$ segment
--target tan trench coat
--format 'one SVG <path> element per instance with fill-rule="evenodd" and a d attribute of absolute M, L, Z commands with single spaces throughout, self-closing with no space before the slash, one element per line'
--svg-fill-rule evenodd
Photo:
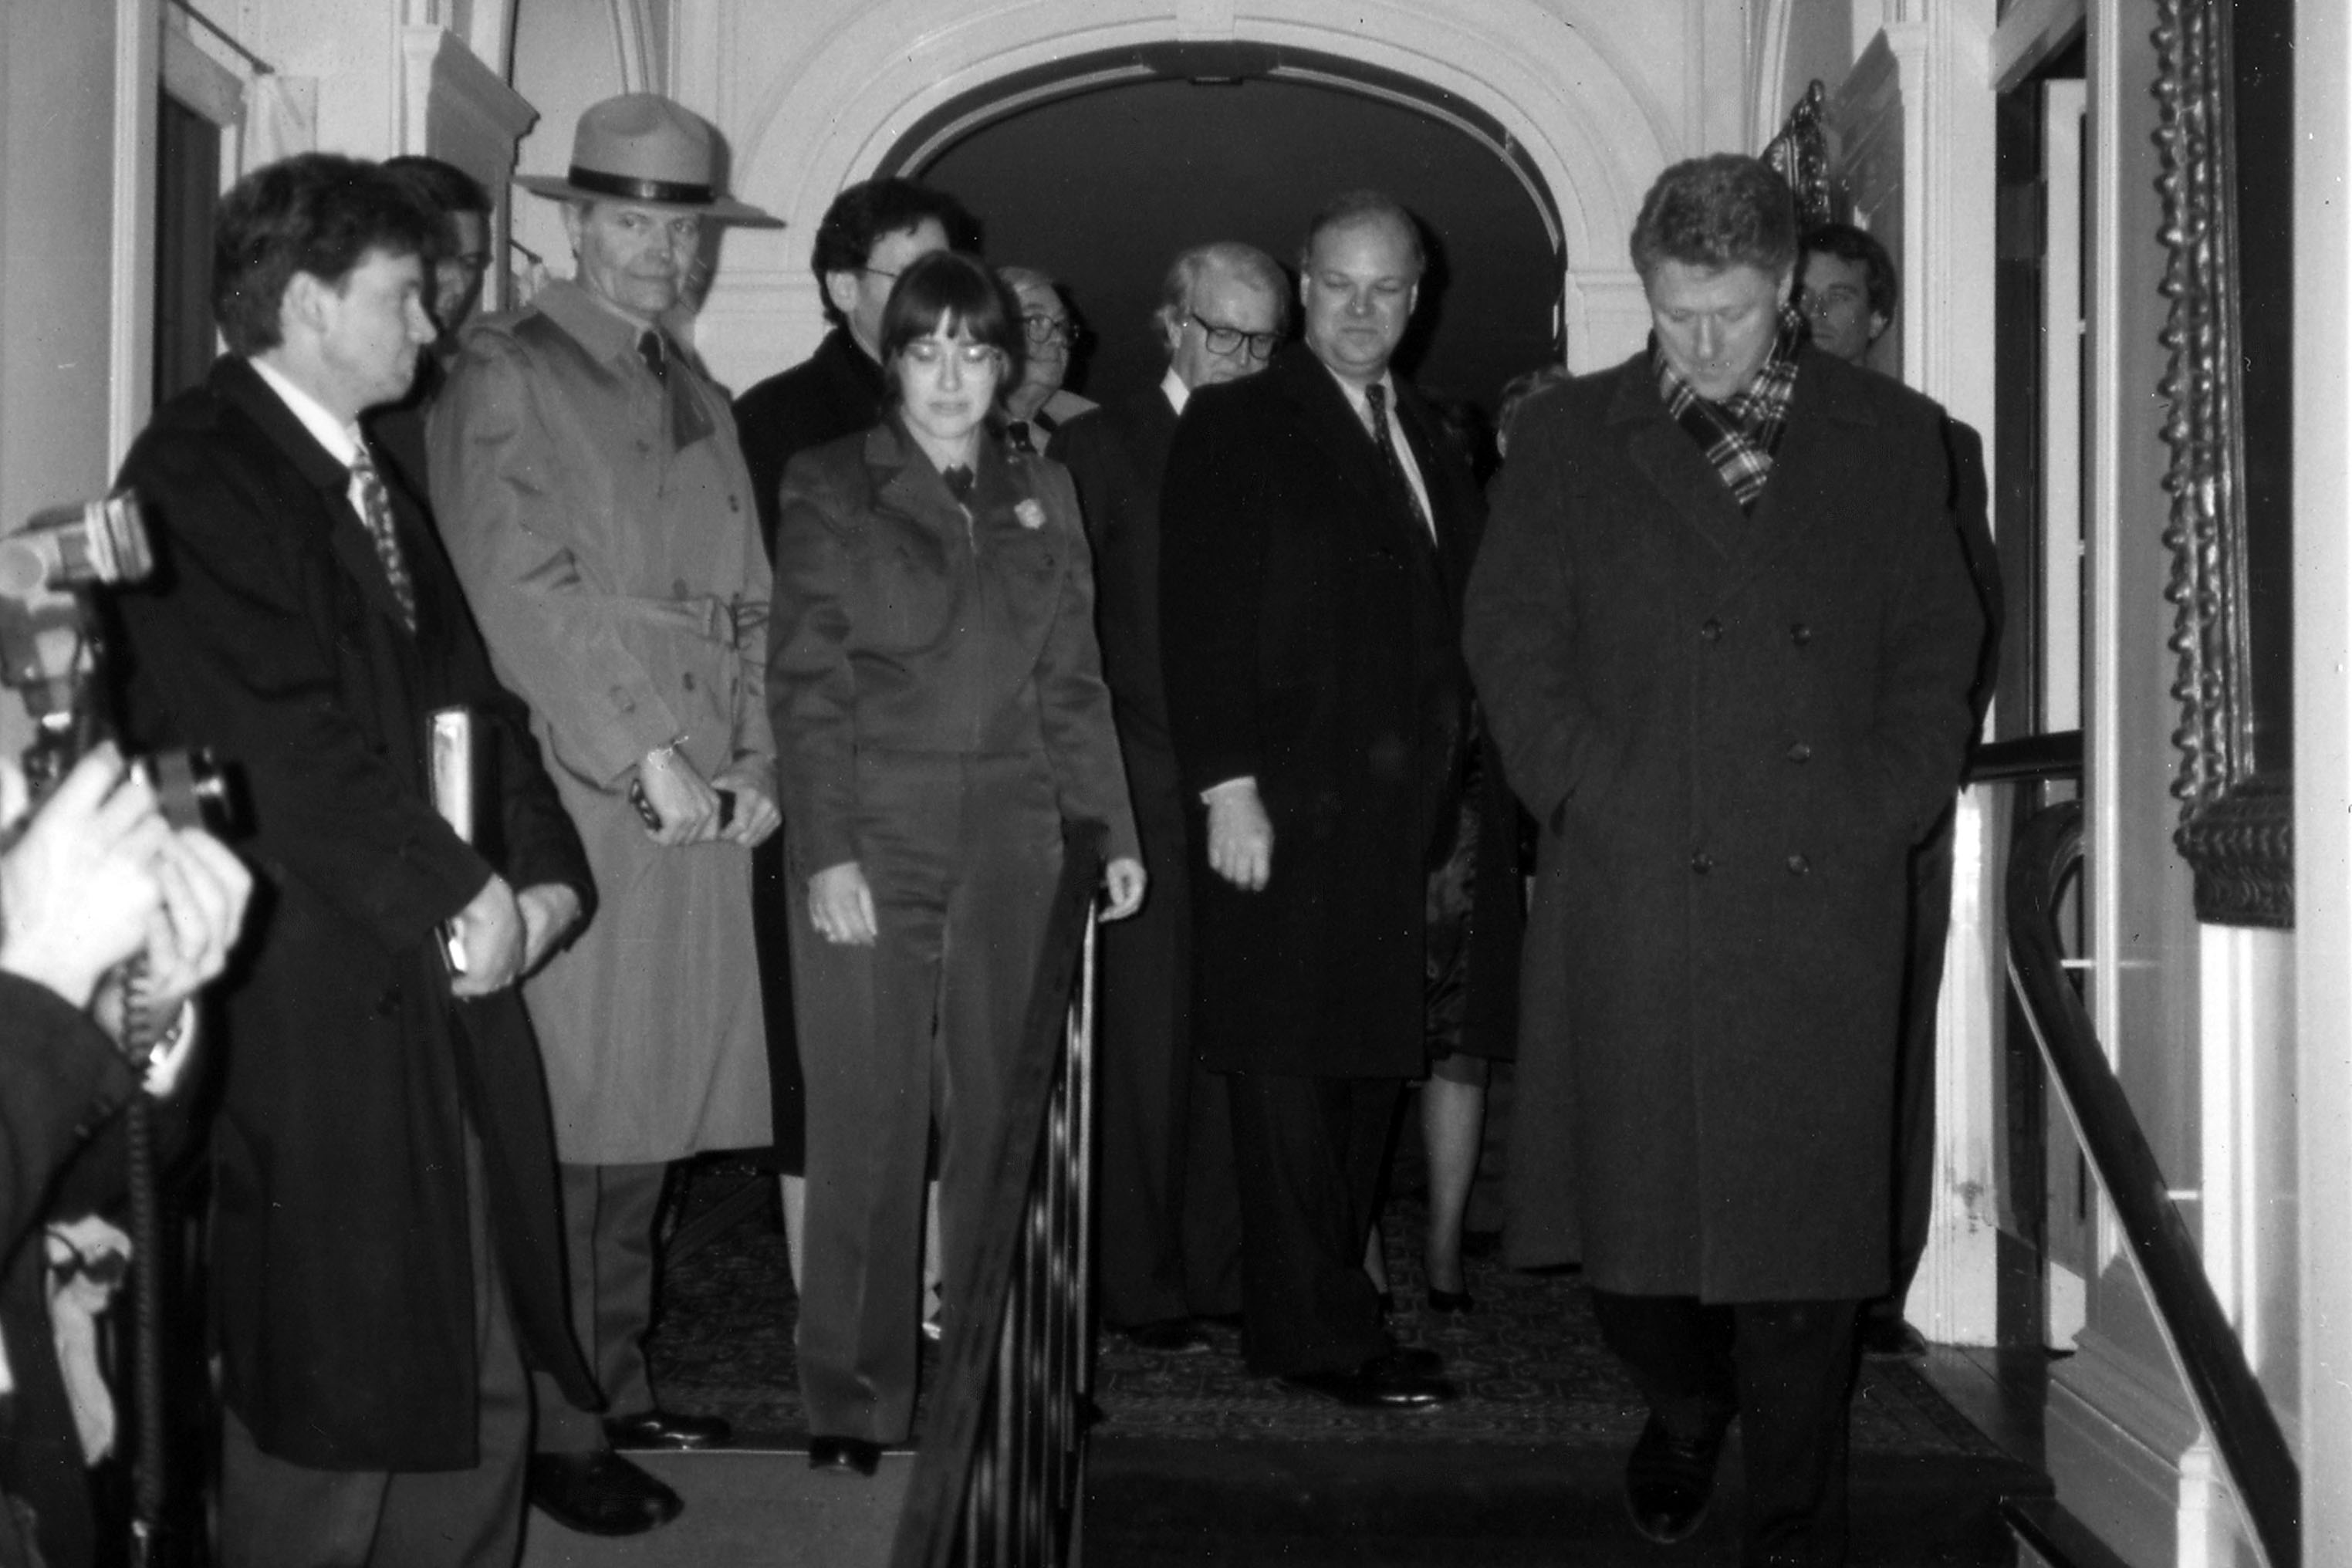
<path fill-rule="evenodd" d="M 431 420 L 430 459 L 435 510 L 502 679 L 529 702 L 549 766 L 588 851 L 602 904 L 591 927 L 525 986 L 545 1056 L 561 1158 L 571 1163 L 646 1163 L 769 1142 L 770 1116 L 761 1002 L 750 923 L 750 851 L 727 842 L 666 849 L 648 839 L 625 794 L 639 758 L 674 739 L 707 779 L 748 760 L 772 792 L 773 748 L 765 711 L 763 649 L 770 588 L 750 486 L 726 396 L 681 353 L 672 352 L 667 387 L 638 359 L 635 330 L 570 282 L 548 287 L 530 307 L 472 326 Z"/>

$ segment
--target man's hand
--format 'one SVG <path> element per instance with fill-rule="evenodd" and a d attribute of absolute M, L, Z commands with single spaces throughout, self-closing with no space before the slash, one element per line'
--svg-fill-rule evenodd
<path fill-rule="evenodd" d="M 544 883 L 521 889 L 514 896 L 523 924 L 523 942 L 518 979 L 534 973 L 556 946 L 581 919 L 582 902 L 575 889 L 564 883 Z"/>
<path fill-rule="evenodd" d="M 1121 857 L 1109 861 L 1104 869 L 1103 885 L 1107 900 L 1099 917 L 1105 921 L 1118 921 L 1133 914 L 1141 905 L 1145 895 L 1148 879 L 1142 864 L 1133 857 Z"/>
<path fill-rule="evenodd" d="M 734 798 L 731 818 L 721 836 L 746 847 L 754 847 L 772 835 L 782 825 L 782 814 L 769 794 L 762 768 L 740 764 L 723 773 L 713 781 L 714 789 L 731 792 Z"/>
<path fill-rule="evenodd" d="M 1263 890 L 1269 879 L 1275 835 L 1254 781 L 1218 788 L 1208 799 L 1208 858 L 1212 868 L 1234 885 L 1246 891 Z"/>
<path fill-rule="evenodd" d="M 809 878 L 810 913 L 814 926 L 830 943 L 871 946 L 877 938 L 878 928 L 870 888 L 858 863 L 850 860 L 822 870 Z"/>
<path fill-rule="evenodd" d="M 34 816 L 21 838 L 0 858 L 0 968 L 47 986 L 78 1008 L 88 1006 L 101 975 L 146 943 L 165 896 L 154 865 L 172 836 L 146 778 L 127 767 L 112 744 L 102 744 L 86 755 Z"/>
<path fill-rule="evenodd" d="M 719 801 L 715 791 L 683 752 L 670 744 L 649 752 L 638 765 L 636 780 L 662 825 L 659 829 L 646 828 L 648 837 L 667 847 L 706 842 L 718 837 Z"/>
<path fill-rule="evenodd" d="M 524 947 L 524 923 L 513 892 L 503 879 L 494 874 L 451 923 L 466 962 L 463 973 L 453 975 L 451 994 L 461 998 L 492 994 L 512 984 L 519 977 Z"/>
<path fill-rule="evenodd" d="M 152 1006 L 172 1010 L 222 973 L 240 931 L 253 885 L 251 873 L 234 853 L 202 828 L 173 832 L 155 858 L 154 868 L 162 893 L 161 908 L 152 919 L 145 950 L 147 994 Z"/>

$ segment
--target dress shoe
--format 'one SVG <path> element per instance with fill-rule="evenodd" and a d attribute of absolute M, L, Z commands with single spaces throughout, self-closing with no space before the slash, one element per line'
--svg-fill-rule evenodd
<path fill-rule="evenodd" d="M 683 1501 L 675 1491 L 636 1464 L 606 1448 L 588 1453 L 533 1454 L 528 1461 L 527 1489 L 530 1501 L 567 1528 L 583 1534 L 624 1536 L 644 1532 L 671 1521 L 683 1509 Z"/>
<path fill-rule="evenodd" d="M 1189 1318 L 1171 1318 L 1136 1325 L 1118 1331 L 1136 1348 L 1159 1353 L 1189 1354 L 1206 1352 L 1211 1347 L 1211 1342 L 1201 1327 Z"/>
<path fill-rule="evenodd" d="M 1423 1347 L 1392 1345 L 1384 1355 L 1396 1365 L 1409 1372 L 1424 1376 L 1436 1377 L 1443 1373 L 1444 1366 L 1443 1358 L 1439 1352 Z"/>
<path fill-rule="evenodd" d="M 1446 1314 L 1465 1314 L 1475 1310 L 1475 1300 L 1469 1292 L 1447 1290 L 1431 1285 L 1425 1289 L 1425 1300 L 1431 1310 Z"/>
<path fill-rule="evenodd" d="M 1286 1374 L 1282 1380 L 1286 1385 L 1357 1408 L 1394 1411 L 1426 1409 L 1458 1398 L 1458 1391 L 1452 1384 L 1430 1372 L 1416 1370 L 1418 1363 L 1393 1352 L 1370 1358 L 1350 1371 Z"/>
<path fill-rule="evenodd" d="M 603 1423 L 609 1441 L 615 1449 L 701 1449 L 725 1447 L 731 1439 L 731 1426 L 720 1417 L 669 1412 L 656 1407 L 632 1415 L 609 1417 Z"/>
<path fill-rule="evenodd" d="M 810 1442 L 809 1463 L 813 1470 L 871 1477 L 876 1473 L 882 1452 L 881 1445 L 868 1440 L 854 1437 L 813 1436 Z"/>
<path fill-rule="evenodd" d="M 1633 1524 L 1642 1536 L 1658 1544 L 1674 1544 L 1690 1537 L 1702 1522 L 1710 1499 L 1727 1421 L 1714 1426 L 1709 1434 L 1694 1439 L 1677 1438 L 1654 1411 L 1630 1455 L 1623 1494 Z"/>
<path fill-rule="evenodd" d="M 1898 1314 L 1864 1314 L 1857 1324 L 1856 1332 L 1864 1355 L 1878 1359 L 1918 1359 L 1926 1356 L 1927 1345 L 1921 1332 Z"/>

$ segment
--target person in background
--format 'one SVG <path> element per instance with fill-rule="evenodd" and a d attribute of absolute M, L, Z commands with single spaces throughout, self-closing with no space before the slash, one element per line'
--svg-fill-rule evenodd
<path fill-rule="evenodd" d="M 143 750 L 200 744 L 241 774 L 248 828 L 237 844 L 264 889 L 268 917 L 221 994 L 221 1102 L 211 1131 L 211 1316 L 223 1412 L 218 1528 L 222 1560 L 256 1566 L 430 1561 L 506 1568 L 519 1548 L 536 1368 L 555 1402 L 596 1404 L 566 1321 L 552 1131 L 540 1052 L 514 984 L 588 916 L 596 892 L 576 832 L 538 761 L 517 701 L 497 681 L 433 531 L 360 433 L 360 415 L 404 395 L 435 329 L 425 305 L 440 218 L 373 164 L 307 153 L 253 171 L 222 199 L 215 237 L 214 313 L 229 348 L 203 384 L 164 404 L 126 458 L 119 480 L 142 497 L 160 570 L 112 595 L 125 736 Z M 514 742 L 479 815 L 499 842 L 469 845 L 435 808 L 427 746 L 431 715 L 457 706 Z"/>
<path fill-rule="evenodd" d="M 381 167 L 404 183 L 422 204 L 441 215 L 442 230 L 430 262 L 431 287 L 427 308 L 436 330 L 434 342 L 419 357 L 415 383 L 406 396 L 367 416 L 364 426 L 371 440 L 384 450 L 394 475 L 415 500 L 428 500 L 429 477 L 425 446 L 426 421 L 457 351 L 459 334 L 478 306 L 490 258 L 489 226 L 493 205 L 488 192 L 471 176 L 449 163 L 420 154 L 387 159 Z"/>
<path fill-rule="evenodd" d="M 1703 1521 L 1728 1424 L 1740 1419 L 1747 1482 L 1744 1562 L 1841 1564 L 1847 1544 L 1847 1433 L 1856 1304 L 1886 1289 L 1895 1089 L 1907 864 L 1958 778 L 1981 619 L 1953 526 L 1942 411 L 1927 400 L 1812 349 L 1790 297 L 1799 257 L 1791 195 L 1759 160 L 1720 154 L 1668 167 L 1645 196 L 1629 247 L 1654 317 L 1651 344 L 1622 363 L 1538 395 L 1517 418 L 1466 606 L 1465 647 L 1512 784 L 1545 832 L 1534 925 L 1558 942 L 1525 962 L 1563 967 L 1564 1018 L 1536 1020 L 1522 1047 L 1572 1051 L 1576 1217 L 1601 1333 L 1644 1394 L 1650 1415 L 1626 1465 L 1625 1504 L 1640 1533 L 1661 1544 L 1686 1539 Z"/>
<path fill-rule="evenodd" d="M 1160 670 L 1159 595 L 1161 489 L 1177 424 L 1195 389 L 1240 380 L 1262 372 L 1289 327 L 1288 279 L 1270 256 L 1234 241 L 1188 248 L 1169 268 L 1153 326 L 1169 351 L 1168 371 L 1155 387 L 1076 417 L 1055 431 L 1047 454 L 1071 469 L 1094 556 L 1098 639 L 1152 897 L 1136 916 L 1100 935 L 1098 1291 L 1103 1321 L 1145 1349 L 1189 1353 L 1209 1348 L 1198 1320 L 1239 1312 L 1239 1213 L 1224 1086 L 1199 1068 L 1192 1041 L 1189 805 L 1179 777 Z"/>
<path fill-rule="evenodd" d="M 499 668 L 525 701 L 604 896 L 600 919 L 525 988 L 546 1058 L 562 1173 L 572 1321 L 609 1406 L 601 1423 L 560 1408 L 541 1422 L 531 1469 L 533 1502 L 574 1530 L 616 1535 L 654 1528 L 678 1511 L 677 1494 L 616 1449 L 712 1447 L 730 1440 L 725 1420 L 661 1406 L 645 1358 L 656 1270 L 655 1217 L 671 1162 L 770 1142 L 764 1023 L 748 911 L 751 850 L 778 826 L 761 657 L 768 597 L 752 494 L 725 396 L 687 348 L 677 306 L 709 224 L 766 221 L 717 191 L 718 138 L 707 122 L 657 94 L 626 94 L 590 106 L 578 121 L 568 174 L 518 182 L 561 203 L 576 275 L 541 289 L 528 308 L 473 325 L 431 416 L 432 487 L 441 529 Z"/>
<path fill-rule="evenodd" d="M 789 881 L 806 900 L 793 933 L 794 990 L 809 1097 L 807 1256 L 796 1349 L 814 1468 L 871 1476 L 883 1448 L 909 1435 L 917 1382 L 917 1293 L 927 1150 L 936 1130 L 947 1311 L 956 1312 L 975 1274 L 982 1201 L 1062 855 L 1065 821 L 1097 822 L 1107 829 L 1108 920 L 1133 913 L 1146 884 L 1094 637 L 1092 577 L 1074 491 L 1063 469 L 991 437 L 987 424 L 1020 344 L 1017 306 L 976 258 L 941 251 L 918 258 L 899 278 L 885 310 L 880 348 L 896 395 L 881 425 L 795 458 L 782 490 L 769 686 L 787 808 Z"/>
<path fill-rule="evenodd" d="M 899 272 L 919 256 L 969 241 L 975 224 L 951 196 L 903 178 L 881 177 L 845 187 L 831 203 L 816 231 L 810 259 L 831 329 L 812 357 L 756 384 L 734 401 L 735 422 L 757 501 L 763 546 L 772 561 L 779 489 L 785 467 L 799 452 L 871 427 L 881 416 L 888 395 L 878 349 L 883 310 Z M 805 1097 L 792 999 L 789 933 L 801 902 L 783 877 L 784 838 L 779 835 L 754 849 L 752 921 L 765 1003 L 773 1131 L 769 1158 L 779 1176 L 790 1268 L 796 1289 L 803 1278 L 805 1202 Z"/>
<path fill-rule="evenodd" d="M 1019 304 L 1023 343 L 1017 383 L 1003 394 L 1003 427 L 1006 438 L 1023 450 L 1043 454 L 1059 426 L 1097 405 L 1064 387 L 1072 354 L 1082 335 L 1057 282 L 1041 271 L 1023 267 L 999 267 L 996 276 L 1012 290 Z"/>
<path fill-rule="evenodd" d="M 1905 1304 L 1929 1237 L 1935 1168 L 1935 1072 L 1937 1008 L 1951 916 L 1957 800 L 1949 802 L 1911 858 L 1908 954 L 1905 972 L 1897 1065 L 1894 1163 L 1893 1266 L 1889 1289 L 1864 1304 L 1855 1333 L 1866 1355 L 1915 1358 L 1926 1354 L 1926 1339 L 1905 1317 Z M 1877 238 L 1848 224 L 1815 226 L 1803 235 L 1798 300 L 1817 348 L 1849 363 L 1866 366 L 1869 351 L 1891 322 L 1897 302 L 1897 273 Z M 1980 436 L 1968 425 L 1948 416 L 1943 426 L 1954 485 L 1952 511 L 1987 626 L 1969 699 L 1974 723 L 1980 729 L 1995 687 L 2004 605 L 1998 559 L 1990 530 L 1988 483 Z"/>

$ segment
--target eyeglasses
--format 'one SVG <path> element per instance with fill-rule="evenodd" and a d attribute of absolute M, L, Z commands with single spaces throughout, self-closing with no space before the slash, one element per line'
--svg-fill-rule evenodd
<path fill-rule="evenodd" d="M 900 272 L 869 266 L 858 268 L 864 274 L 894 282 L 900 276 Z"/>
<path fill-rule="evenodd" d="M 1184 319 L 1201 329 L 1207 347 L 1212 353 L 1221 356 L 1230 355 L 1246 343 L 1250 359 L 1260 361 L 1268 359 L 1280 342 L 1281 334 L 1274 331 L 1255 332 L 1212 322 L 1197 315 L 1188 313 Z"/>
<path fill-rule="evenodd" d="M 1022 320 L 1024 336 L 1030 344 L 1041 346 L 1058 341 L 1066 348 L 1075 347 L 1081 338 L 1081 330 L 1075 321 L 1040 312 L 1024 313 Z"/>
<path fill-rule="evenodd" d="M 1819 318 L 1835 312 L 1856 309 L 1864 303 L 1865 297 L 1863 291 L 1846 284 L 1836 284 L 1818 292 L 1800 287 L 1796 302 L 1800 314 L 1808 318 Z"/>
<path fill-rule="evenodd" d="M 949 346 L 933 338 L 919 338 L 908 342 L 898 352 L 907 361 L 925 370 L 935 370 L 944 363 L 951 346 L 956 361 L 962 369 L 974 373 L 989 370 L 1002 371 L 1003 356 L 1001 351 L 990 345 L 973 342 L 958 342 Z"/>

